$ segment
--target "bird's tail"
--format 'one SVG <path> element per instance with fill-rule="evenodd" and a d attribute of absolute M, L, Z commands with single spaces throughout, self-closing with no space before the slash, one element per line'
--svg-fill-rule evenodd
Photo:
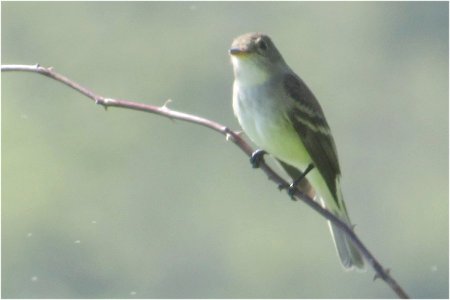
<path fill-rule="evenodd" d="M 340 229 L 329 221 L 328 222 L 338 255 L 344 268 L 347 270 L 355 269 L 360 271 L 364 271 L 364 261 L 359 250 L 356 248 L 345 232 Z M 353 227 L 348 215 L 345 205 L 342 199 L 342 194 L 338 193 L 341 198 L 339 202 L 341 206 L 340 209 L 331 209 L 331 211 L 351 228 Z"/>

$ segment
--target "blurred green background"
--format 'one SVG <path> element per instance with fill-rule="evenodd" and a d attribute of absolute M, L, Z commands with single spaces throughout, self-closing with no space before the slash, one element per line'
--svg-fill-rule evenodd
<path fill-rule="evenodd" d="M 259 171 L 251 169 L 246 156 L 220 135 L 205 128 L 144 113 L 112 108 L 106 111 L 65 86 L 38 74 L 2 73 L 2 296 L 9 298 L 313 298 L 387 298 L 396 296 L 382 281 L 372 281 L 374 273 L 344 272 L 338 261 L 325 220 L 303 204 L 290 201 Z M 210 118 L 238 130 L 231 108 L 232 69 L 227 52 L 233 38 L 251 30 L 270 34 L 288 63 L 307 83 L 321 102 L 335 137 L 343 173 L 343 189 L 349 211 L 360 238 L 414 298 L 448 298 L 448 91 L 448 3 L 366 3 L 312 2 L 266 3 L 149 2 L 129 3 L 2 3 L 2 64 L 39 64 L 50 67 L 104 96 L 162 105 L 169 97 L 171 108 Z"/>

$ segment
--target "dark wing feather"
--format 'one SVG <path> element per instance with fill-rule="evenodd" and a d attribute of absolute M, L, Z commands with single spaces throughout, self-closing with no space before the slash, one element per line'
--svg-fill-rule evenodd
<path fill-rule="evenodd" d="M 295 100 L 295 104 L 290 111 L 289 118 L 313 161 L 313 163 L 325 180 L 339 207 L 336 183 L 336 177 L 340 175 L 340 169 L 335 144 L 328 125 L 322 110 L 318 102 L 312 93 L 297 75 L 287 74 L 284 78 L 284 87 L 287 94 Z"/>

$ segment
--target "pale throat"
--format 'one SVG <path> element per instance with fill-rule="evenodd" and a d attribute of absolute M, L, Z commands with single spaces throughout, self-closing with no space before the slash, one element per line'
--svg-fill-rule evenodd
<path fill-rule="evenodd" d="M 234 70 L 236 82 L 237 80 L 241 86 L 249 86 L 261 84 L 267 81 L 270 76 L 265 70 L 260 68 L 256 63 L 247 58 L 240 58 L 233 56 L 231 57 Z"/>

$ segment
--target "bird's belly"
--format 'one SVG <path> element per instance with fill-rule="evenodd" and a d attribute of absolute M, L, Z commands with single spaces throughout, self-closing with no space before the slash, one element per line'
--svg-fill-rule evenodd
<path fill-rule="evenodd" d="M 288 123 L 277 122 L 271 123 L 272 122 L 264 124 L 256 124 L 258 134 L 254 138 L 256 144 L 277 158 L 291 165 L 303 170 L 311 163 L 311 159 L 302 142 L 292 126 Z"/>

